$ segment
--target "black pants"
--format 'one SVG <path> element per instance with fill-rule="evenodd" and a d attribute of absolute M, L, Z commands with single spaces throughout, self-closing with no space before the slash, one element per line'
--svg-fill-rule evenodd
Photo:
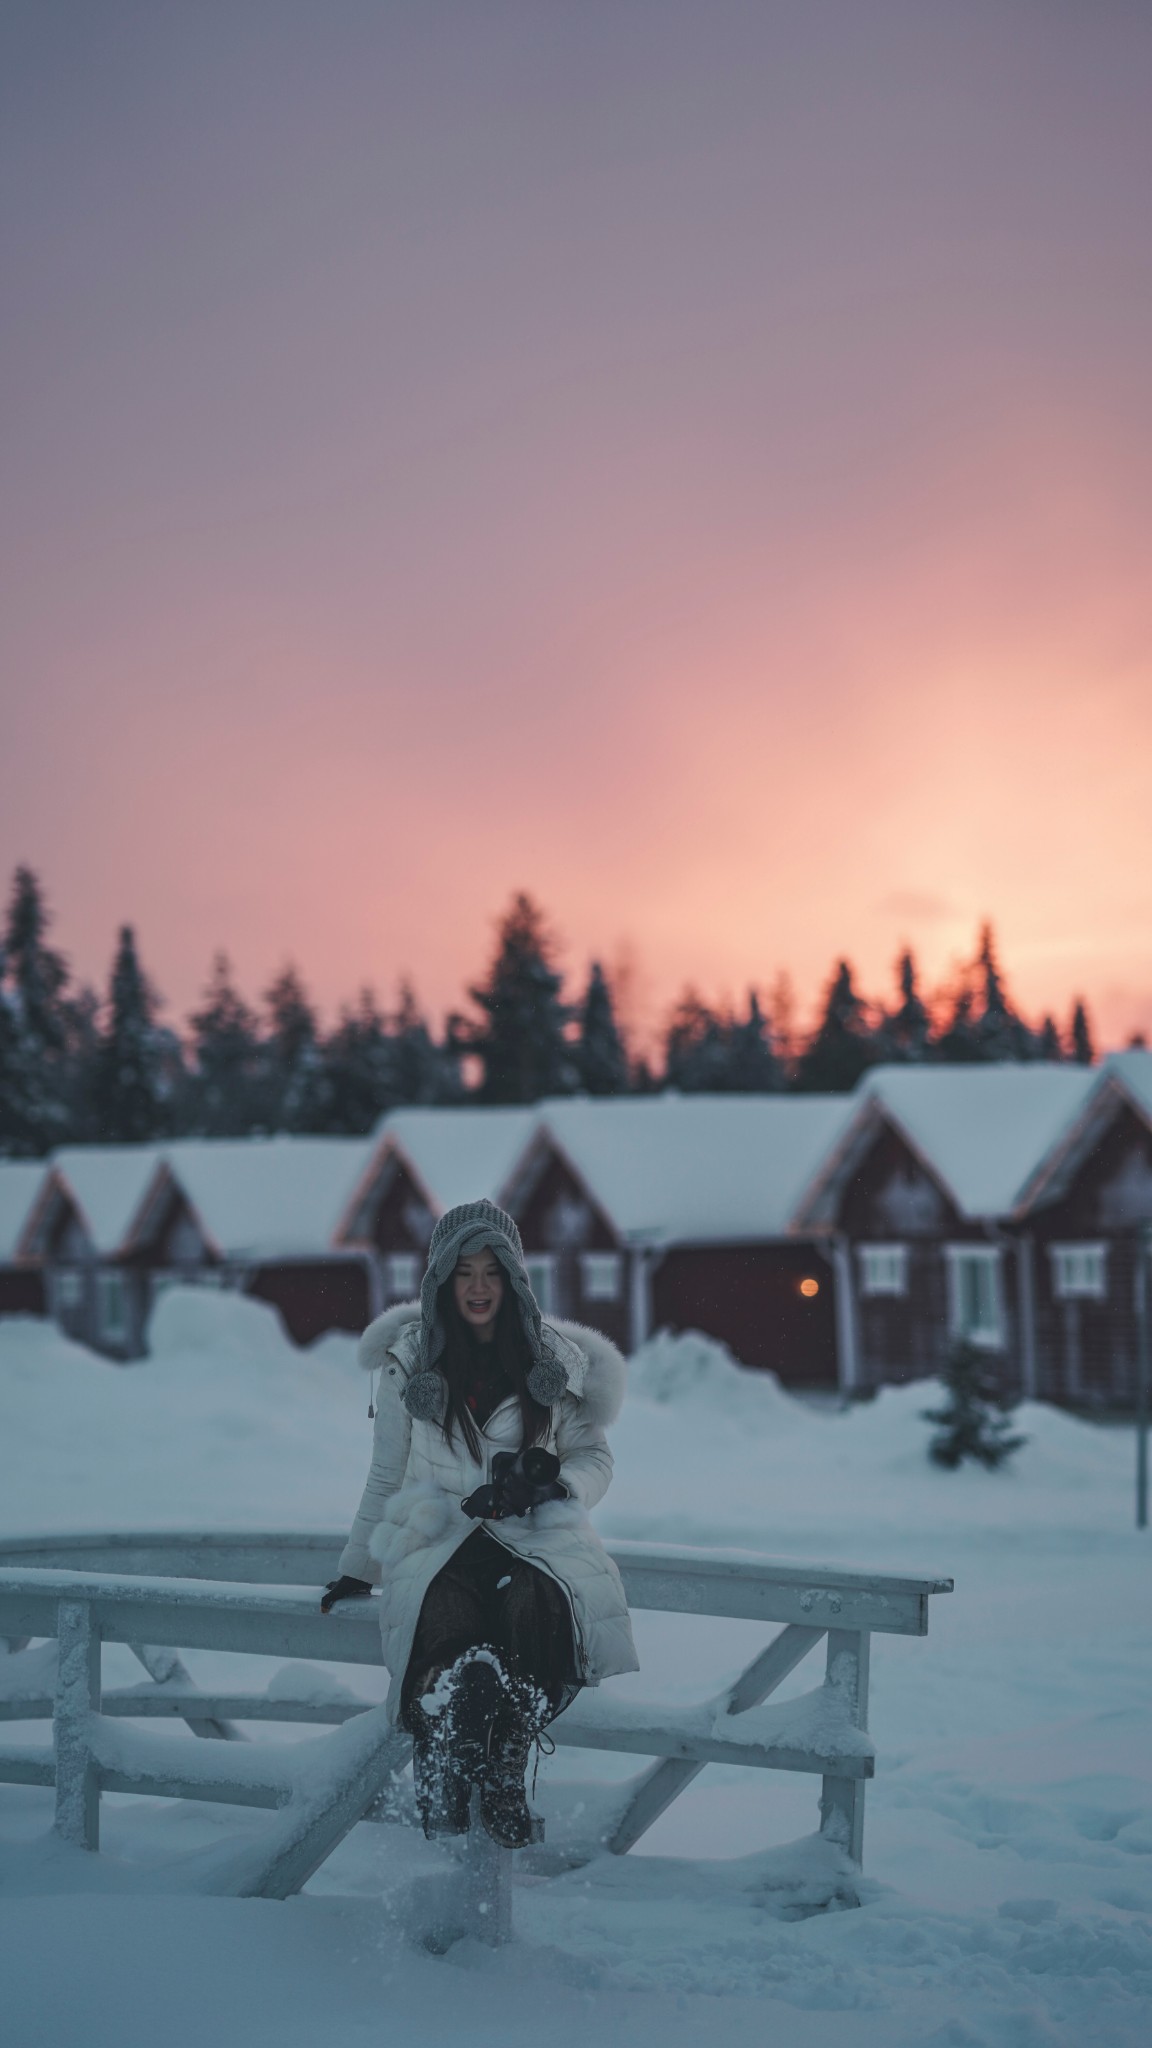
<path fill-rule="evenodd" d="M 401 1693 L 401 1724 L 412 1732 L 411 1707 L 465 1651 L 483 1645 L 496 1649 L 512 1674 L 530 1681 L 547 1698 L 551 1720 L 568 1706 L 580 1687 L 568 1600 L 558 1584 L 540 1569 L 510 1552 L 480 1527 L 472 1532 L 431 1582 L 424 1597 Z"/>

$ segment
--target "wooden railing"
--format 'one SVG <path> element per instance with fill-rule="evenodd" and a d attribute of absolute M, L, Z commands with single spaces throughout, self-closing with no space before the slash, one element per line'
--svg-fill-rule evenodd
<path fill-rule="evenodd" d="M 0 1780 L 55 1786 L 57 1830 L 70 1843 L 96 1850 L 102 1789 L 275 1808 L 278 1816 L 258 1842 L 244 1844 L 219 1872 L 213 1889 L 283 1899 L 300 1888 L 357 1820 L 369 1814 L 409 1759 L 410 1741 L 387 1725 L 384 1708 L 311 1687 L 306 1699 L 196 1686 L 177 1652 L 204 1649 L 355 1665 L 380 1665 L 380 1643 L 373 1601 L 346 1602 L 327 1617 L 319 1614 L 316 1588 L 335 1572 L 341 1539 L 322 1535 L 130 1535 L 30 1539 L 0 1542 L 0 1633 L 15 1649 L 35 1638 L 57 1646 L 8 1656 L 0 1666 L 0 1720 L 53 1719 L 53 1742 L 0 1745 Z M 643 1679 L 582 1695 L 551 1729 L 558 1745 L 630 1751 L 655 1760 L 624 1787 L 597 1847 L 625 1853 L 710 1761 L 819 1775 L 821 1836 L 861 1864 L 864 1786 L 875 1767 L 866 1721 L 871 1634 L 925 1635 L 930 1596 L 952 1590 L 952 1580 L 898 1576 L 723 1551 L 610 1542 L 631 1607 L 780 1624 L 777 1632 L 734 1683 L 701 1707 L 678 1708 L 630 1695 Z M 339 1731 L 322 1741 L 285 1747 L 238 1740 L 237 1722 L 327 1722 Z M 104 1642 L 128 1644 L 150 1677 L 138 1687 L 102 1689 L 100 1651 Z M 769 1704 L 770 1696 L 822 1640 L 827 1644 L 823 1680 L 800 1698 Z M 181 1717 L 213 1749 L 123 1726 L 123 1722 Z"/>

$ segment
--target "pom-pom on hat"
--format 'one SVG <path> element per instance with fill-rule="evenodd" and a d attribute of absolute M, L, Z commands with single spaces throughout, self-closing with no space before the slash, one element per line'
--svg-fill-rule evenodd
<path fill-rule="evenodd" d="M 509 1279 L 533 1363 L 527 1375 L 528 1392 L 543 1406 L 552 1407 L 567 1390 L 568 1377 L 548 1338 L 528 1277 L 520 1233 L 513 1218 L 493 1202 L 483 1199 L 449 1209 L 437 1222 L 430 1241 L 427 1266 L 421 1286 L 419 1368 L 408 1380 L 403 1398 L 410 1413 L 421 1420 L 441 1421 L 447 1406 L 447 1386 L 437 1364 L 447 1341 L 439 1310 L 439 1289 L 451 1276 L 460 1258 L 488 1249 L 498 1258 Z"/>

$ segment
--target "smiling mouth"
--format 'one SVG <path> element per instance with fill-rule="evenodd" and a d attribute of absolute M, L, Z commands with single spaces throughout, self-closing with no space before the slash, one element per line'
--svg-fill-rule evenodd
<path fill-rule="evenodd" d="M 490 1300 L 477 1301 L 475 1300 L 468 1300 L 466 1306 L 471 1312 L 478 1313 L 486 1313 L 491 1310 L 492 1304 Z"/>

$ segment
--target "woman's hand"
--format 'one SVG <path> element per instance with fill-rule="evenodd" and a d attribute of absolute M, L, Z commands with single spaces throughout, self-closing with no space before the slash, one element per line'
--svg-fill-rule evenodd
<path fill-rule="evenodd" d="M 338 1600 L 369 1595 L 372 1589 L 370 1583 L 353 1576 L 344 1575 L 327 1583 L 320 1604 L 321 1613 L 327 1614 Z"/>

